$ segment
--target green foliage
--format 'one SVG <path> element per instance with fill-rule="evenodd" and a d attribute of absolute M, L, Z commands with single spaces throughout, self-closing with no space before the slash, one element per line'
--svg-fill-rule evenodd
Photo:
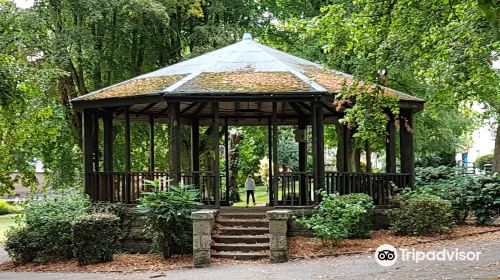
<path fill-rule="evenodd" d="M 354 194 L 344 195 L 332 194 L 328 195 L 325 191 L 321 195 L 323 199 L 316 209 L 318 211 L 309 218 L 300 219 L 299 223 L 309 229 L 313 230 L 315 236 L 334 245 L 347 238 L 369 238 L 371 234 L 371 224 L 368 215 L 369 211 L 373 206 L 373 200 L 369 195 L 363 194 Z"/>
<path fill-rule="evenodd" d="M 500 174 L 495 174 L 489 175 L 489 174 L 480 178 L 477 184 L 472 185 L 466 189 L 466 198 L 467 204 L 471 212 L 474 216 L 476 223 L 480 225 L 487 225 L 492 223 L 494 217 L 500 213 Z"/>
<path fill-rule="evenodd" d="M 455 151 L 453 150 L 450 152 L 442 152 L 431 154 L 426 155 L 420 158 L 415 162 L 416 166 L 425 167 L 451 166 L 453 166 L 456 164 L 455 157 Z"/>
<path fill-rule="evenodd" d="M 71 228 L 71 223 L 79 216 L 87 212 L 91 201 L 86 197 L 77 193 L 55 193 L 50 196 L 46 195 L 39 197 L 33 197 L 24 205 L 25 221 L 25 225 L 19 224 L 19 228 L 8 234 L 6 245 L 6 250 L 13 259 L 25 262 L 30 261 L 39 263 L 43 263 L 52 258 L 63 258 L 70 259 L 73 255 L 73 242 Z M 22 255 L 29 250 L 28 254 Z"/>
<path fill-rule="evenodd" d="M 186 243 L 191 243 L 188 227 L 191 225 L 191 213 L 194 207 L 199 204 L 199 193 L 194 187 L 187 185 L 181 185 L 177 186 L 170 186 L 167 191 L 159 191 L 156 187 L 153 192 L 144 193 L 140 201 L 140 211 L 145 214 L 147 218 L 146 229 L 157 234 L 157 240 L 159 247 L 165 258 L 170 257 L 172 253 L 175 253 L 174 248 L 178 248 L 181 254 L 185 252 Z M 152 184 L 155 184 L 153 180 Z"/>
<path fill-rule="evenodd" d="M 398 203 L 400 207 L 392 210 L 390 215 L 391 223 L 391 230 L 397 234 L 406 235 L 422 235 L 446 232 L 454 227 L 453 216 L 453 211 L 451 202 L 434 195 L 412 195 L 410 196 L 403 196 L 395 197 L 394 201 Z"/>
<path fill-rule="evenodd" d="M 0 199 L 0 215 L 10 214 L 15 213 L 17 213 L 21 211 L 21 209 L 20 207 L 16 205 L 12 205 L 5 201 Z"/>
<path fill-rule="evenodd" d="M 119 235 L 119 219 L 116 215 L 103 213 L 96 213 L 94 214 L 87 214 L 77 217 L 72 224 L 72 235 L 74 250 L 74 256 L 80 265 L 105 262 L 112 260 L 113 255 Z"/>
<path fill-rule="evenodd" d="M 485 164 L 493 164 L 494 155 L 493 153 L 478 157 L 474 163 L 474 168 L 483 169 Z"/>

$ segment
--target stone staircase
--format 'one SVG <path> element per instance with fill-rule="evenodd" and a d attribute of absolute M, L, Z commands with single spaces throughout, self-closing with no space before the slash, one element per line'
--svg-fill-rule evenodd
<path fill-rule="evenodd" d="M 222 207 L 220 212 L 217 217 L 212 237 L 211 256 L 215 258 L 221 258 L 243 260 L 255 260 L 265 258 L 269 258 L 269 222 L 266 218 L 266 212 L 272 209 L 271 207 L 253 207 L 249 208 L 237 207 Z"/>

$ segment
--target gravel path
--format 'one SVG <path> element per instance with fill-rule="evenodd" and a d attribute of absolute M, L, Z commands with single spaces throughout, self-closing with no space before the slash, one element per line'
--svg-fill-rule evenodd
<path fill-rule="evenodd" d="M 103 279 L 107 280 L 116 279 L 153 279 L 202 279 L 206 280 L 215 279 L 307 279 L 480 279 L 495 278 L 500 277 L 500 240 L 485 240 L 481 241 L 458 241 L 444 247 L 438 246 L 432 250 L 441 250 L 445 248 L 452 251 L 457 248 L 462 251 L 481 251 L 479 261 L 424 261 L 419 263 L 399 261 L 391 267 L 385 268 L 376 263 L 372 254 L 364 254 L 331 258 L 326 258 L 307 260 L 295 260 L 281 264 L 244 264 L 217 266 L 200 269 L 187 269 L 168 272 L 164 275 L 152 274 L 125 274 L 71 273 L 0 273 L 0 279 L 23 280 L 51 279 L 58 280 L 66 279 L 85 280 Z M 431 249 L 421 249 L 427 252 Z"/>

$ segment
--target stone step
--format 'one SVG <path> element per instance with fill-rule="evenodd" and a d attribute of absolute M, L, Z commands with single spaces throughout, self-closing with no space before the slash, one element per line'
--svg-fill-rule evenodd
<path fill-rule="evenodd" d="M 264 219 L 222 219 L 222 218 L 217 220 L 217 224 L 228 227 L 269 227 L 269 221 Z"/>
<path fill-rule="evenodd" d="M 269 258 L 269 253 L 245 252 L 217 252 L 217 251 L 211 253 L 211 257 L 216 258 L 232 259 L 239 260 L 256 260 L 260 259 Z"/>
<path fill-rule="evenodd" d="M 240 219 L 238 220 L 245 219 L 266 219 L 266 213 L 246 212 L 245 213 L 231 212 L 225 213 L 221 212 L 218 216 L 219 219 Z"/>
<path fill-rule="evenodd" d="M 212 238 L 215 243 L 226 243 L 224 244 L 233 243 L 240 243 L 253 244 L 264 243 L 269 242 L 270 239 L 269 235 L 213 235 Z"/>
<path fill-rule="evenodd" d="M 221 235 L 257 235 L 268 234 L 269 232 L 269 228 L 267 227 L 225 227 L 221 226 L 217 229 L 221 232 Z"/>
<path fill-rule="evenodd" d="M 229 251 L 234 252 L 232 251 L 247 252 L 253 252 L 258 251 L 269 250 L 269 243 L 257 243 L 253 244 L 239 243 L 234 243 L 230 244 L 224 243 L 215 243 L 210 247 L 214 250 L 218 252 L 225 251 Z"/>
<path fill-rule="evenodd" d="M 243 213 L 247 212 L 258 213 L 264 213 L 268 211 L 273 210 L 274 207 L 260 206 L 252 206 L 248 208 L 244 207 L 240 207 L 233 206 L 229 207 L 221 207 L 220 210 L 221 213 Z"/>

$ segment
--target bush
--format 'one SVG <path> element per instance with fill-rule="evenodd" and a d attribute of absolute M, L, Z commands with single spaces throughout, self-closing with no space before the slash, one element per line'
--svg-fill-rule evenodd
<path fill-rule="evenodd" d="M 491 153 L 477 158 L 474 163 L 474 168 L 479 168 L 477 169 L 483 170 L 485 164 L 493 164 L 494 156 L 494 155 L 495 154 Z"/>
<path fill-rule="evenodd" d="M 466 189 L 465 196 L 467 205 L 474 216 L 476 224 L 483 225 L 488 225 L 492 223 L 493 219 L 500 211 L 500 175 L 496 174 L 479 177 L 477 184 L 473 185 Z"/>
<path fill-rule="evenodd" d="M 119 235 L 119 228 L 120 224 L 119 219 L 116 215 L 105 213 L 96 213 L 79 216 L 72 224 L 72 234 L 74 249 L 74 256 L 80 265 L 93 263 L 97 263 L 111 261 L 115 250 Z"/>
<path fill-rule="evenodd" d="M 369 195 L 363 194 L 350 194 L 341 196 L 337 194 L 326 194 L 324 191 L 321 195 L 323 199 L 321 203 L 317 206 L 317 213 L 313 214 L 310 218 L 299 219 L 299 223 L 309 229 L 313 230 L 315 236 L 325 241 L 329 241 L 330 245 L 334 245 L 345 239 L 350 237 L 355 238 L 366 238 L 370 237 L 372 228 L 368 214 L 370 209 L 373 208 L 373 200 Z"/>
<path fill-rule="evenodd" d="M 19 206 L 10 204 L 4 200 L 0 199 L 0 215 L 3 215 L 17 213 L 21 210 Z"/>
<path fill-rule="evenodd" d="M 404 196 L 395 197 L 394 201 L 398 203 L 400 207 L 392 211 L 390 215 L 391 223 L 391 230 L 397 234 L 408 235 L 421 235 L 437 233 L 449 231 L 454 226 L 452 205 L 450 201 L 441 198 L 433 195 L 402 195 Z"/>
<path fill-rule="evenodd" d="M 13 231 L 8 235 L 7 242 L 9 246 L 5 248 L 11 257 L 22 262 L 31 261 L 42 263 L 46 262 L 48 258 L 63 258 L 68 259 L 73 256 L 73 243 L 71 229 L 71 222 L 81 215 L 87 212 L 91 201 L 87 197 L 77 193 L 60 193 L 49 196 L 35 197 L 26 202 L 24 206 L 25 218 L 25 227 Z M 23 249 L 27 243 L 32 250 L 27 255 L 21 255 L 27 251 Z"/>
<path fill-rule="evenodd" d="M 152 231 L 157 234 L 157 243 L 165 258 L 171 257 L 172 252 L 172 248 L 177 248 L 181 254 L 185 252 L 187 247 L 192 248 L 191 231 L 187 230 L 192 225 L 191 218 L 191 213 L 194 206 L 200 204 L 198 201 L 199 193 L 193 186 L 183 185 L 169 187 L 168 191 L 159 191 L 154 182 L 149 181 L 154 187 L 154 192 L 144 193 L 140 201 L 140 211 L 146 214 L 147 219 L 146 230 Z"/>

